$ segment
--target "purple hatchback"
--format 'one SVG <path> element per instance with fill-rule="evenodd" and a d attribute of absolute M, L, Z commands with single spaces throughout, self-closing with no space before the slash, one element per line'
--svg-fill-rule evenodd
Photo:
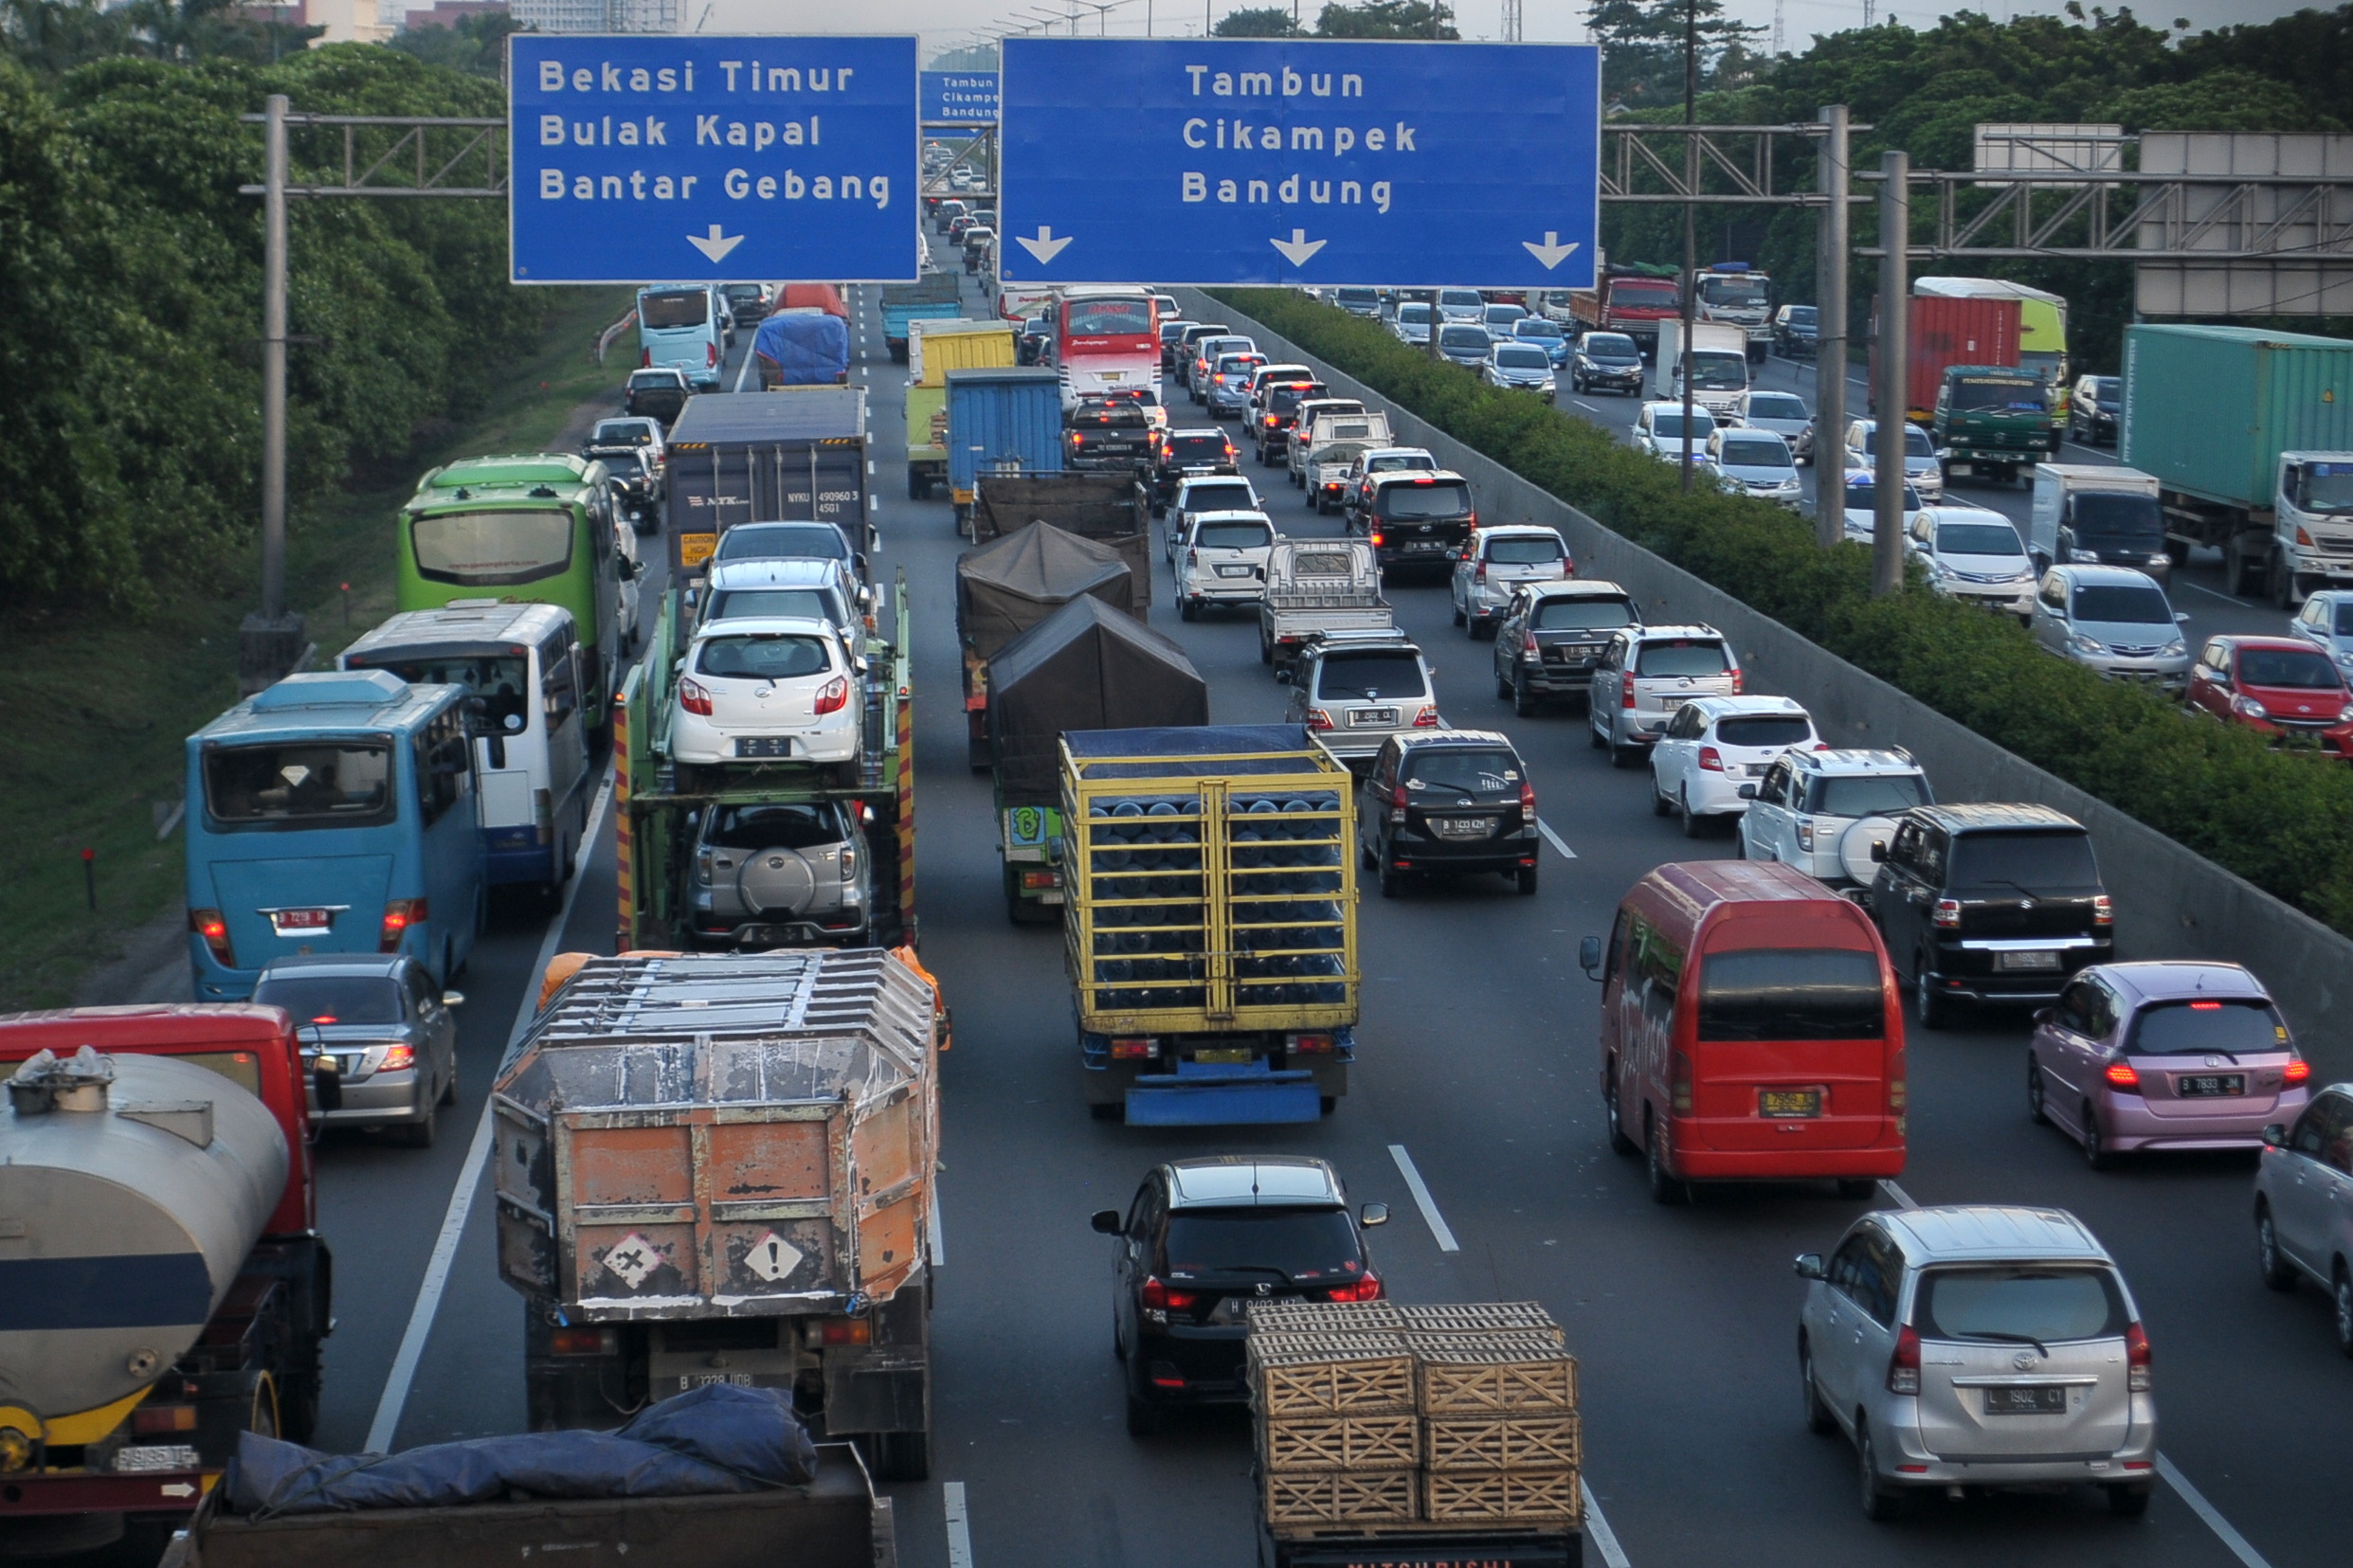
<path fill-rule="evenodd" d="M 2076 1137 L 2093 1169 L 2107 1168 L 2114 1154 L 2139 1150 L 2260 1148 L 2267 1125 L 2294 1121 L 2308 1103 L 2310 1068 L 2295 1050 L 2289 1029 L 2262 985 L 2245 968 L 2232 964 L 2170 961 L 2102 964 L 2085 968 L 2068 983 L 2054 1006 L 2038 1013 L 2029 1048 L 2027 1090 L 2030 1114 Z"/>

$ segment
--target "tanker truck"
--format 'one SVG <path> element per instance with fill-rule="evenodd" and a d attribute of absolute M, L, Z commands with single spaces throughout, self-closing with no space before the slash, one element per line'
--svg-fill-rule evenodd
<path fill-rule="evenodd" d="M 329 1250 L 316 1233 L 303 1064 L 290 1019 L 275 1007 L 187 1005 L 72 1010 L 0 1018 L 0 1062 L 18 1062 L 0 1120 L 0 1551 L 12 1556 L 81 1550 L 179 1521 L 211 1489 L 245 1430 L 306 1440 L 317 1412 L 321 1344 L 331 1326 Z M 320 1078 L 322 1104 L 338 1102 L 333 1076 Z"/>

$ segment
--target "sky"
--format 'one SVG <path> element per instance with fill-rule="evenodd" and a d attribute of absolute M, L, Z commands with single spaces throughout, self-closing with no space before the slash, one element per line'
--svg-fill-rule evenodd
<path fill-rule="evenodd" d="M 682 0 L 688 27 L 713 33 L 918 32 L 928 52 L 962 42 L 974 27 L 1023 21 L 1025 12 L 1077 13 L 1081 33 L 1143 36 L 1149 20 L 1155 34 L 1201 34 L 1206 15 L 1235 9 L 1235 0 L 1116 0 L 1105 10 L 1100 0 L 871 0 L 854 9 L 813 5 L 810 0 Z M 1863 25 L 1866 0 L 1726 0 L 1729 14 L 1769 30 L 1780 8 L 1786 48 L 1801 53 L 1811 35 Z M 2313 0 L 2144 0 L 2135 12 L 2153 26 L 2186 17 L 2196 28 L 2274 19 L 2303 8 Z M 1523 0 L 1527 41 L 1583 42 L 1585 0 Z M 1466 37 L 1499 37 L 1502 0 L 1454 0 Z M 1881 21 L 1889 14 L 1922 27 L 1957 6 L 1920 0 L 1870 0 Z M 2059 0 L 1972 0 L 1969 8 L 1999 16 L 2060 11 Z M 1311 21 L 1322 0 L 1298 0 Z"/>

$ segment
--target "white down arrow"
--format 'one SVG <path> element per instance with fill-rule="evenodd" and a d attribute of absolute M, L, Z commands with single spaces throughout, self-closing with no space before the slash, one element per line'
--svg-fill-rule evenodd
<path fill-rule="evenodd" d="M 1552 270 L 1581 246 L 1573 242 L 1566 245 L 1559 243 L 1557 231 L 1546 231 L 1543 243 L 1522 242 L 1523 247 L 1529 251 L 1547 270 Z"/>
<path fill-rule="evenodd" d="M 1293 266 L 1302 265 L 1329 243 L 1321 240 L 1308 241 L 1302 228 L 1294 228 L 1289 241 L 1271 238 L 1270 242 Z"/>
<path fill-rule="evenodd" d="M 724 237 L 722 225 L 715 223 L 709 226 L 707 236 L 687 236 L 688 242 L 715 264 L 722 261 L 742 243 L 744 236 Z"/>
<path fill-rule="evenodd" d="M 1042 225 L 1035 237 L 1015 236 L 1016 241 L 1041 264 L 1050 263 L 1072 241 L 1071 237 L 1055 238 L 1049 225 Z"/>

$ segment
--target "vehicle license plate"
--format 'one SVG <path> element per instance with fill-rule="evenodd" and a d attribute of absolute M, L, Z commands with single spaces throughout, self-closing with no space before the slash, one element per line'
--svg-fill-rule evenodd
<path fill-rule="evenodd" d="M 1747 774 L 1751 777 L 1759 777 L 1770 770 L 1770 763 L 1751 763 L 1745 766 Z"/>
<path fill-rule="evenodd" d="M 1692 699 L 1692 694 L 1678 694 L 1658 698 L 1659 708 L 1663 711 L 1672 712 L 1675 711 Z"/>
<path fill-rule="evenodd" d="M 787 737 L 739 737 L 735 743 L 735 756 L 739 759 L 770 759 L 789 757 L 792 753 L 792 741 Z"/>
<path fill-rule="evenodd" d="M 285 910 L 275 911 L 271 917 L 275 930 L 280 934 L 306 931 L 323 931 L 331 927 L 331 911 L 323 908 Z"/>
<path fill-rule="evenodd" d="M 1353 709 L 1348 713 L 1348 721 L 1350 726 L 1394 726 L 1398 721 L 1398 712 L 1395 708 Z"/>
<path fill-rule="evenodd" d="M 1497 819 L 1493 817 L 1454 819 L 1433 818 L 1429 822 L 1439 838 L 1468 839 L 1491 837 L 1495 830 Z"/>
<path fill-rule="evenodd" d="M 2054 950 L 2002 951 L 1996 955 L 1996 968 L 2002 971 L 2056 971 L 2060 966 L 2060 954 Z"/>
<path fill-rule="evenodd" d="M 1971 464 L 1966 462 L 1951 462 L 1946 467 L 1946 474 L 1957 477 L 1967 477 L 1973 473 L 1973 468 Z"/>
<path fill-rule="evenodd" d="M 1220 565 L 1217 568 L 1218 576 L 1224 578 L 1247 578 L 1253 575 L 1255 568 L 1247 565 Z"/>
<path fill-rule="evenodd" d="M 2067 1385 L 2013 1385 L 1984 1388 L 1985 1411 L 1988 1415 L 2006 1415 L 2066 1414 L 2069 1404 Z"/>
<path fill-rule="evenodd" d="M 2199 1074 L 2176 1077 L 2177 1093 L 2182 1097 L 2236 1097 L 2245 1095 L 2245 1074 Z"/>
<path fill-rule="evenodd" d="M 682 1374 L 678 1377 L 679 1389 L 682 1392 L 705 1386 L 720 1385 L 751 1386 L 753 1379 L 750 1373 L 723 1373 Z"/>
<path fill-rule="evenodd" d="M 1254 1054 L 1250 1048 L 1216 1048 L 1196 1050 L 1192 1059 L 1198 1064 L 1227 1065 L 1243 1065 L 1252 1062 Z"/>
<path fill-rule="evenodd" d="M 1818 1088 L 1790 1090 L 1765 1090 L 1760 1091 L 1760 1115 L 1769 1118 L 1787 1117 L 1817 1117 L 1820 1116 L 1822 1091 Z"/>
<path fill-rule="evenodd" d="M 1437 540 L 1415 540 L 1408 542 L 1407 549 L 1413 551 L 1437 551 L 1443 548 L 1442 543 Z"/>

